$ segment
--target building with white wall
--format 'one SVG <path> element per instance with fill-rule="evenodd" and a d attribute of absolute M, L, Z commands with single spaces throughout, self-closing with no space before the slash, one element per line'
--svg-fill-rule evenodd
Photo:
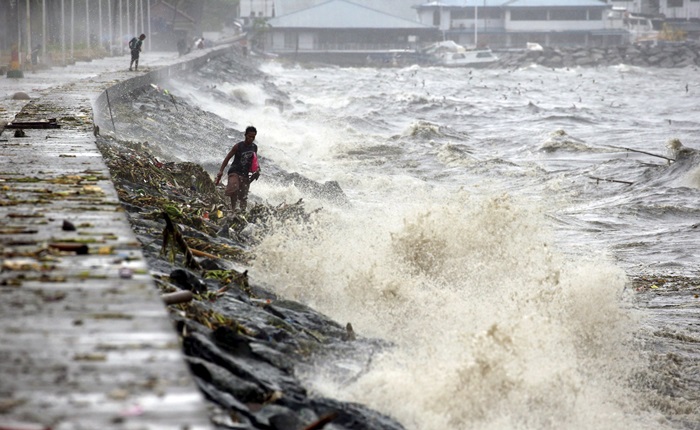
<path fill-rule="evenodd" d="M 461 45 L 487 45 L 493 48 L 524 48 L 528 42 L 537 43 L 544 46 L 605 46 L 625 43 L 625 31 L 607 26 L 605 21 L 606 13 L 612 7 L 601 0 L 436 0 L 416 6 L 421 23 L 435 26 L 444 33 L 444 38 L 453 40 Z"/>
<path fill-rule="evenodd" d="M 696 19 L 700 18 L 700 0 L 658 0 L 659 6 L 659 12 L 668 19 Z"/>
<path fill-rule="evenodd" d="M 318 5 L 326 2 L 329 0 L 239 0 L 239 17 L 244 18 L 252 16 L 269 18 L 286 15 Z M 420 0 L 353 0 L 353 3 L 364 6 L 406 19 L 413 20 L 417 20 L 416 11 L 412 8 L 415 4 L 420 3 Z"/>
<path fill-rule="evenodd" d="M 268 21 L 268 27 L 264 33 L 264 49 L 269 52 L 298 59 L 319 60 L 330 60 L 334 63 L 359 63 L 375 57 L 378 61 L 393 60 L 400 56 L 414 55 L 418 44 L 433 42 L 438 39 L 438 32 L 434 27 L 393 15 L 347 0 L 327 0 L 311 7 L 273 18 Z"/>
<path fill-rule="evenodd" d="M 631 13 L 655 16 L 659 15 L 669 19 L 700 19 L 700 0 L 607 0 L 607 3 L 614 7 L 624 7 Z"/>

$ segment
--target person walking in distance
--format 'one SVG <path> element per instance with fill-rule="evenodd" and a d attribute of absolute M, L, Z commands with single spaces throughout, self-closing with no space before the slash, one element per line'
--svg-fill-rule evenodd
<path fill-rule="evenodd" d="M 257 154 L 257 145 L 254 143 L 257 133 L 256 127 L 250 126 L 245 129 L 245 140 L 239 142 L 235 144 L 226 156 L 216 176 L 215 184 L 218 185 L 223 175 L 224 170 L 233 157 L 233 161 L 227 173 L 228 177 L 228 181 L 225 194 L 231 198 L 231 203 L 232 211 L 236 212 L 237 202 L 240 202 L 240 211 L 246 210 L 249 187 L 251 182 L 258 179 L 260 172 Z"/>
<path fill-rule="evenodd" d="M 129 71 L 132 71 L 132 68 L 135 64 L 134 70 L 138 70 L 138 66 L 140 53 L 142 48 L 143 40 L 145 40 L 146 36 L 145 34 L 141 34 L 138 38 L 134 37 L 129 43 L 129 47 L 131 52 L 131 61 Z"/>

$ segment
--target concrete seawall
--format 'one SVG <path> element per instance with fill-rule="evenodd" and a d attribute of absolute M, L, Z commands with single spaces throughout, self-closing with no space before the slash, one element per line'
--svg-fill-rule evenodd
<path fill-rule="evenodd" d="M 213 57 L 229 51 L 231 46 L 223 46 L 151 63 L 143 72 L 115 71 L 55 88 L 27 103 L 15 117 L 13 129 L 6 129 L 0 138 L 0 239 L 2 246 L 2 269 L 0 282 L 0 428 L 57 429 L 210 429 L 206 404 L 183 359 L 180 343 L 146 265 L 140 246 L 121 207 L 110 174 L 94 141 L 93 122 L 108 132 L 112 127 L 108 119 L 107 96 L 116 99 L 144 86 L 196 69 Z M 54 117 L 59 128 L 47 127 L 46 121 Z"/>
<path fill-rule="evenodd" d="M 495 53 L 501 60 L 491 68 L 507 68 L 520 67 L 532 64 L 537 64 L 552 68 L 579 67 L 617 66 L 622 64 L 640 67 L 661 68 L 671 68 L 696 67 L 700 66 L 700 45 L 696 42 L 681 43 L 650 46 L 642 45 L 636 46 L 632 45 L 626 46 L 602 48 L 545 48 L 539 51 L 499 52 Z"/>
<path fill-rule="evenodd" d="M 109 109 L 108 100 L 115 100 L 127 96 L 132 92 L 153 84 L 161 83 L 172 77 L 193 72 L 201 67 L 213 58 L 230 52 L 233 47 L 232 45 L 224 45 L 205 50 L 201 52 L 196 52 L 181 58 L 170 64 L 164 64 L 154 69 L 130 78 L 118 81 L 104 90 L 95 100 L 92 107 L 94 123 L 104 130 L 112 130 L 112 125 L 109 116 Z"/>

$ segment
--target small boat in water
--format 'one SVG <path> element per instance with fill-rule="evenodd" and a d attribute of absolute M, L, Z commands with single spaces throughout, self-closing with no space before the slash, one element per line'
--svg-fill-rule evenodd
<path fill-rule="evenodd" d="M 469 49 L 450 40 L 445 41 L 438 42 L 425 48 L 423 51 L 429 57 L 432 64 L 440 66 L 453 67 L 480 67 L 499 61 L 489 48 Z"/>

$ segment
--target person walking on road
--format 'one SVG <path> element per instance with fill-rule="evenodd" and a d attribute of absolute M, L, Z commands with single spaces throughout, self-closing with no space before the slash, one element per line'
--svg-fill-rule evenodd
<path fill-rule="evenodd" d="M 245 129 L 245 140 L 235 144 L 226 156 L 216 177 L 215 184 L 218 185 L 223 175 L 224 170 L 228 164 L 230 159 L 234 158 L 228 171 L 228 181 L 225 194 L 231 198 L 231 203 L 232 211 L 236 212 L 237 202 L 240 202 L 240 209 L 243 213 L 246 210 L 249 187 L 251 182 L 258 179 L 260 172 L 257 155 L 257 145 L 254 143 L 257 133 L 256 127 L 250 126 Z"/>
<path fill-rule="evenodd" d="M 143 40 L 145 40 L 146 36 L 145 34 L 141 34 L 138 38 L 134 37 L 129 43 L 129 47 L 131 52 L 131 61 L 129 71 L 132 71 L 132 67 L 135 65 L 134 70 L 138 70 L 139 56 L 142 48 Z"/>

